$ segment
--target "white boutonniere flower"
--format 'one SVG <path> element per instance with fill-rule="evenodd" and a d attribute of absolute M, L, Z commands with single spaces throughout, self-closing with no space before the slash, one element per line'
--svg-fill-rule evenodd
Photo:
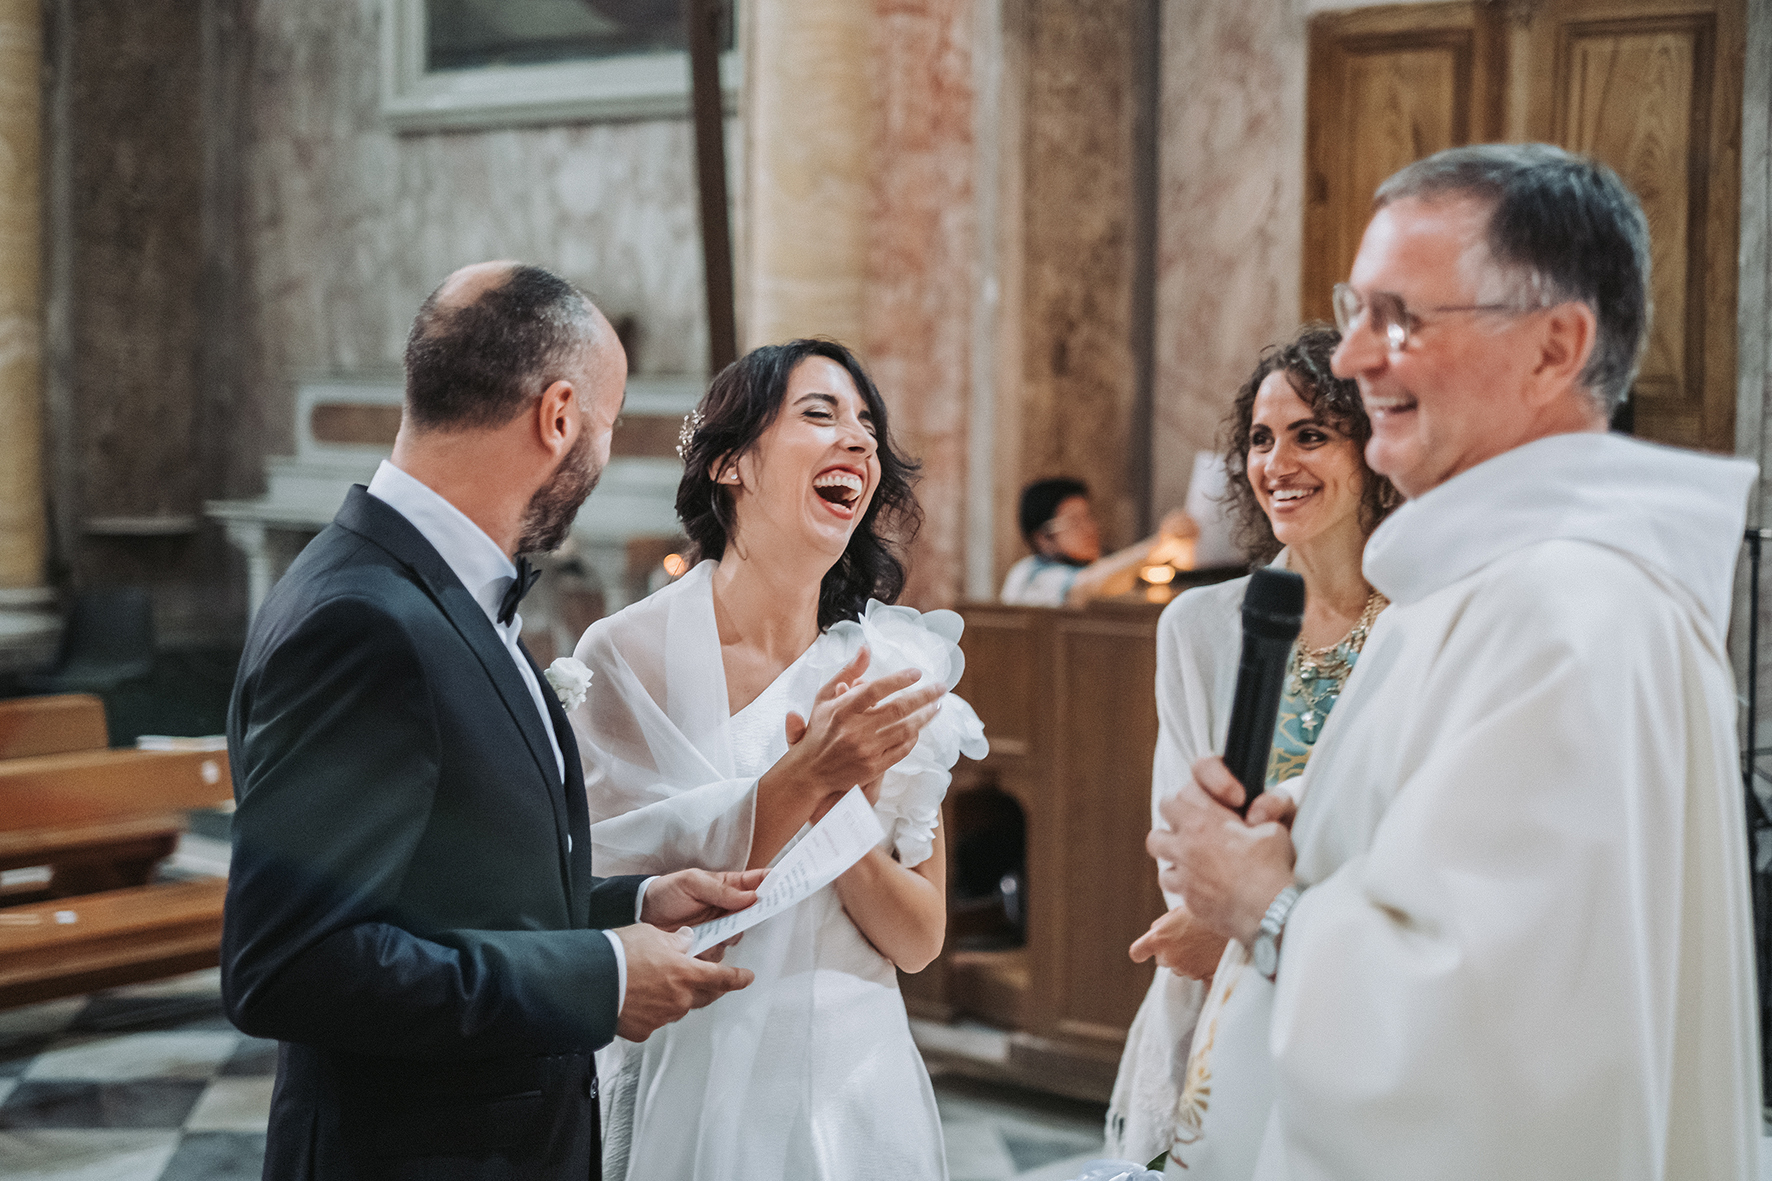
<path fill-rule="evenodd" d="M 545 671 L 545 677 L 556 693 L 563 708 L 570 711 L 582 704 L 593 676 L 592 671 L 580 661 L 572 657 L 563 657 L 554 660 Z"/>

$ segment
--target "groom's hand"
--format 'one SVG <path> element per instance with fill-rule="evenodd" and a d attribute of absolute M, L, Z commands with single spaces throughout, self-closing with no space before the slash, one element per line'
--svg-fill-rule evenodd
<path fill-rule="evenodd" d="M 747 907 L 756 902 L 756 891 L 768 871 L 764 869 L 729 872 L 712 872 L 699 869 L 689 869 L 654 878 L 647 884 L 640 916 L 642 922 L 667 930 L 700 924 Z"/>
<path fill-rule="evenodd" d="M 682 1018 L 689 1010 L 705 1006 L 727 992 L 749 985 L 754 977 L 750 971 L 702 961 L 687 955 L 694 939 L 687 929 L 667 932 L 643 923 L 616 929 L 615 934 L 621 939 L 627 965 L 627 987 L 617 1024 L 617 1034 L 630 1041 L 643 1041 L 659 1027 Z"/>

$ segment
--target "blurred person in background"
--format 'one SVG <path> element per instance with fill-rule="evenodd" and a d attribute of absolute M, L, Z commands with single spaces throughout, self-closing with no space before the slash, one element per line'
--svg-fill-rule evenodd
<path fill-rule="evenodd" d="M 1132 590 L 1143 566 L 1171 562 L 1191 568 L 1193 555 L 1192 541 L 1199 529 L 1186 513 L 1178 510 L 1165 517 L 1156 534 L 1104 558 L 1099 524 L 1091 508 L 1087 485 L 1079 480 L 1063 477 L 1037 481 L 1023 490 L 1018 511 L 1019 527 L 1033 553 L 1015 564 L 1007 574 L 1000 596 L 1005 604 L 1032 606 L 1079 606 L 1094 598 L 1108 597 Z"/>

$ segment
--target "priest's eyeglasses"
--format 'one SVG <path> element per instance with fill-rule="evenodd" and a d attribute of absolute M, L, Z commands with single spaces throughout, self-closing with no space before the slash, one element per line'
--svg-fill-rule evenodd
<path fill-rule="evenodd" d="M 1347 283 L 1337 283 L 1333 289 L 1332 301 L 1336 325 L 1345 338 L 1364 314 L 1370 316 L 1370 325 L 1387 343 L 1392 352 L 1403 352 L 1408 345 L 1413 329 L 1420 326 L 1419 320 L 1398 294 L 1374 291 L 1370 296 L 1362 296 Z M 1502 303 L 1474 305 L 1442 305 L 1418 309 L 1430 313 L 1475 312 L 1495 312 L 1522 313 L 1539 309 L 1515 304 Z"/>

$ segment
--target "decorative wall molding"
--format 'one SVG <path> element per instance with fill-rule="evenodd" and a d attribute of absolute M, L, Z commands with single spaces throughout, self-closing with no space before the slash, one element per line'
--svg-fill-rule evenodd
<path fill-rule="evenodd" d="M 425 0 L 383 0 L 381 35 L 381 103 L 383 115 L 394 130 L 408 132 L 578 122 L 687 117 L 690 103 L 689 56 L 684 52 L 643 53 L 567 62 L 440 71 L 426 71 Z M 735 111 L 742 66 L 736 51 L 721 56 L 721 79 L 727 113 Z"/>

